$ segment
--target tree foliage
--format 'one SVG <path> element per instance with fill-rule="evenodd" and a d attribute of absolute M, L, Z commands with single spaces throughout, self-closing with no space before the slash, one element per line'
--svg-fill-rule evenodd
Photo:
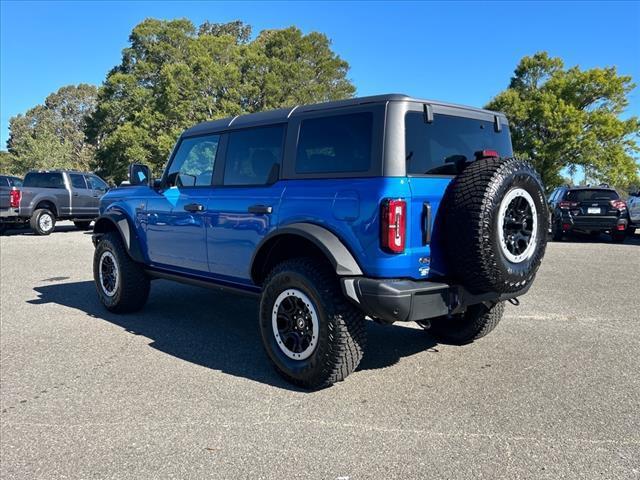
<path fill-rule="evenodd" d="M 239 21 L 223 24 L 206 22 L 197 29 L 189 20 L 181 19 L 168 21 L 147 19 L 135 27 L 130 36 L 130 46 L 123 50 L 122 62 L 109 73 L 98 95 L 98 105 L 87 129 L 88 138 L 96 145 L 98 164 L 107 177 L 123 179 L 128 164 L 135 161 L 148 163 L 159 174 L 178 135 L 186 128 L 202 121 L 297 104 L 333 100 L 352 96 L 355 90 L 347 78 L 348 64 L 334 53 L 326 36 L 319 33 L 304 34 L 295 27 L 278 30 L 265 30 L 251 41 L 251 28 Z"/>
<path fill-rule="evenodd" d="M 95 108 L 97 96 L 97 87 L 86 84 L 66 86 L 51 94 L 46 98 L 44 104 L 35 106 L 25 113 L 11 118 L 9 122 L 10 135 L 7 144 L 9 154 L 2 154 L 3 170 L 21 174 L 30 169 L 45 169 L 62 168 L 86 170 L 91 167 L 94 157 L 94 147 L 87 142 L 84 132 L 88 116 Z"/>
<path fill-rule="evenodd" d="M 628 95 L 635 86 L 629 76 L 618 75 L 615 67 L 581 70 L 578 66 L 565 69 L 562 59 L 551 57 L 544 51 L 522 59 L 515 70 L 509 86 L 488 104 L 487 108 L 505 112 L 509 118 L 514 149 L 516 154 L 529 158 L 540 172 L 547 187 L 551 188 L 562 183 L 562 172 L 565 168 L 571 173 L 582 167 L 588 180 L 596 182 L 605 182 L 623 188 L 638 180 L 638 149 L 637 139 L 640 132 L 640 123 L 637 117 L 620 118 L 628 104 Z"/>

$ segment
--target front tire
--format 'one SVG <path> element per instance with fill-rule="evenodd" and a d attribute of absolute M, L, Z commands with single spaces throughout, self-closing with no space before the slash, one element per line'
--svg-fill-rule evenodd
<path fill-rule="evenodd" d="M 101 237 L 94 253 L 93 271 L 96 289 L 100 300 L 107 310 L 118 313 L 126 313 L 138 311 L 144 306 L 148 298 L 150 287 L 150 281 L 142 266 L 131 259 L 126 250 L 119 234 L 115 232 L 108 232 Z"/>
<path fill-rule="evenodd" d="M 37 209 L 32 215 L 30 219 L 30 224 L 31 228 L 37 235 L 41 235 L 43 236 L 51 234 L 55 228 L 56 219 L 54 214 L 50 210 L 46 209 Z"/>
<path fill-rule="evenodd" d="M 472 305 L 462 314 L 436 318 L 430 321 L 431 325 L 428 331 L 437 339 L 447 343 L 458 345 L 468 344 L 487 335 L 497 326 L 503 315 L 504 309 L 504 302 L 500 302 L 489 308 L 482 304 Z"/>
<path fill-rule="evenodd" d="M 344 297 L 334 272 L 325 265 L 309 258 L 298 258 L 283 262 L 274 268 L 265 282 L 260 305 L 260 329 L 264 347 L 271 361 L 281 376 L 291 383 L 309 389 L 323 388 L 342 380 L 355 370 L 362 359 L 366 338 L 364 315 Z"/>

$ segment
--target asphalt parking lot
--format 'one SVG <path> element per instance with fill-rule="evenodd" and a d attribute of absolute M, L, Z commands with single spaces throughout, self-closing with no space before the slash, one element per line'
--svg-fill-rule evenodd
<path fill-rule="evenodd" d="M 619 246 L 604 239 L 551 243 L 536 283 L 519 308 L 509 305 L 506 316 L 493 334 L 470 346 L 440 345 L 413 325 L 369 326 L 369 348 L 359 370 L 332 388 L 312 393 L 296 390 L 279 378 L 266 361 L 257 330 L 257 305 L 254 300 L 161 281 L 154 282 L 149 303 L 141 314 L 118 316 L 103 311 L 94 292 L 91 270 L 93 248 L 89 235 L 64 223 L 48 238 L 17 232 L 0 239 L 0 420 L 0 475 L 1 479 L 98 478 L 276 478 L 360 479 L 365 478 L 524 478 L 627 479 L 640 477 L 640 235 Z"/>

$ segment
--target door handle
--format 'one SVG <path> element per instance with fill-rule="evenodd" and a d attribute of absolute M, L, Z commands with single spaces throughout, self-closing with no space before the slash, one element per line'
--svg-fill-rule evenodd
<path fill-rule="evenodd" d="M 79 193 L 73 193 L 74 198 L 75 197 L 78 197 L 79 195 Z"/>
<path fill-rule="evenodd" d="M 271 214 L 273 209 L 272 210 L 272 206 L 255 204 L 257 205 L 248 206 L 248 211 L 249 213 L 258 214 Z"/>
<path fill-rule="evenodd" d="M 184 206 L 184 210 L 190 212 L 194 213 L 197 212 L 203 212 L 205 209 L 204 205 L 195 203 L 191 203 L 193 204 L 188 204 Z"/>
<path fill-rule="evenodd" d="M 431 206 L 429 202 L 423 202 L 422 218 L 423 226 L 422 230 L 423 236 L 423 245 L 428 245 L 431 241 L 431 222 L 432 212 Z"/>

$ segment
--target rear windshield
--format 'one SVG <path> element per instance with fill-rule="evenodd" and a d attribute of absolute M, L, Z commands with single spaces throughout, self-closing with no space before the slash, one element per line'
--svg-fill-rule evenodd
<path fill-rule="evenodd" d="M 483 150 L 496 150 L 501 157 L 512 156 L 512 147 L 508 127 L 503 124 L 500 132 L 496 132 L 493 122 L 464 117 L 435 114 L 433 122 L 427 123 L 422 112 L 407 112 L 405 119 L 405 131 L 407 175 L 454 175 L 458 172 L 456 164 L 462 160 L 469 162 L 475 160 L 475 152 Z"/>
<path fill-rule="evenodd" d="M 1 177 L 0 178 L 1 179 L 0 184 L 1 186 L 20 187 L 22 186 L 22 181 L 20 178 L 14 177 L 3 177 L 5 176 Z"/>
<path fill-rule="evenodd" d="M 581 189 L 579 190 L 569 190 L 565 196 L 565 200 L 577 202 L 583 202 L 603 200 L 616 200 L 620 198 L 617 192 L 613 190 L 603 189 Z"/>
<path fill-rule="evenodd" d="M 23 184 L 24 187 L 44 188 L 51 188 L 64 189 L 65 187 L 62 175 L 60 172 L 33 172 L 26 175 Z"/>

